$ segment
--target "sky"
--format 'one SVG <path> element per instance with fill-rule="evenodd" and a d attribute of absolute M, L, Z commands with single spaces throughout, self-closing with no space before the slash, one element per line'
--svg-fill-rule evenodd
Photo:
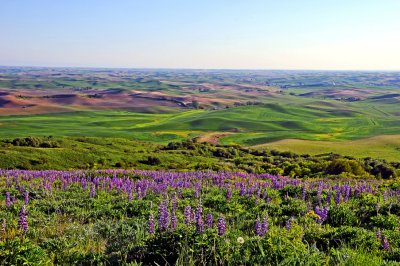
<path fill-rule="evenodd" d="M 30 66 L 156 68 L 237 69 L 294 69 L 337 70 L 400 70 L 400 0 L 208 0 L 58 0 L 0 0 L 0 65 Z"/>

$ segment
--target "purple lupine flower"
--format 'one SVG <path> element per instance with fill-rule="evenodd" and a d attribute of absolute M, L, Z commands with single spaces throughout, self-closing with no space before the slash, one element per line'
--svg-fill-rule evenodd
<path fill-rule="evenodd" d="M 380 242 L 382 240 L 382 236 L 381 231 L 379 228 L 376 233 L 376 235 Z"/>
<path fill-rule="evenodd" d="M 171 230 L 174 231 L 175 231 L 175 230 L 177 226 L 177 219 L 176 212 L 174 211 L 172 211 L 171 218 Z"/>
<path fill-rule="evenodd" d="M 184 221 L 186 225 L 190 225 L 190 224 L 192 221 L 191 217 L 192 215 L 192 211 L 190 206 L 186 206 L 184 210 L 185 221 L 184 219 Z"/>
<path fill-rule="evenodd" d="M 11 206 L 10 192 L 6 192 L 6 206 L 9 207 Z"/>
<path fill-rule="evenodd" d="M 329 210 L 328 208 L 323 208 L 321 215 L 321 223 L 322 223 L 327 220 L 328 216 Z"/>
<path fill-rule="evenodd" d="M 177 198 L 176 193 L 173 193 L 171 201 L 172 203 L 172 210 L 174 213 L 177 209 Z"/>
<path fill-rule="evenodd" d="M 86 190 L 87 186 L 86 178 L 82 178 L 81 181 L 82 189 L 85 190 Z"/>
<path fill-rule="evenodd" d="M 19 215 L 18 225 L 18 229 L 19 229 L 25 234 L 27 233 L 28 229 L 27 213 L 25 205 L 24 204 L 20 210 Z"/>
<path fill-rule="evenodd" d="M 390 244 L 387 238 L 388 237 L 384 237 L 382 241 L 382 246 L 385 251 L 388 251 L 390 248 Z"/>
<path fill-rule="evenodd" d="M 217 224 L 218 230 L 218 234 L 219 236 L 223 236 L 225 234 L 226 230 L 226 222 L 224 217 L 222 216 L 221 215 L 218 219 L 218 226 Z"/>
<path fill-rule="evenodd" d="M 132 191 L 131 189 L 128 194 L 128 202 L 131 202 L 133 200 L 133 196 Z"/>
<path fill-rule="evenodd" d="M 262 236 L 262 225 L 259 218 L 257 218 L 255 225 L 255 234 L 258 236 Z"/>
<path fill-rule="evenodd" d="M 22 195 L 25 190 L 25 187 L 18 184 L 17 189 Z"/>
<path fill-rule="evenodd" d="M 305 184 L 302 188 L 302 200 L 304 201 L 306 198 L 307 190 L 306 192 L 306 188 Z"/>
<path fill-rule="evenodd" d="M 62 190 L 65 191 L 68 185 L 67 181 L 68 182 L 69 181 L 63 180 L 62 181 L 63 185 L 62 186 Z"/>
<path fill-rule="evenodd" d="M 331 202 L 332 194 L 332 190 L 329 190 L 326 200 L 327 205 L 329 206 Z"/>
<path fill-rule="evenodd" d="M 204 222 L 202 216 L 202 207 L 201 202 L 200 204 L 196 211 L 196 229 L 197 233 L 203 233 L 204 231 Z"/>
<path fill-rule="evenodd" d="M 93 183 L 91 186 L 90 193 L 90 197 L 94 198 L 95 196 L 96 198 L 96 193 L 95 186 Z"/>
<path fill-rule="evenodd" d="M 340 191 L 338 188 L 336 191 L 335 198 L 335 202 L 337 205 L 340 204 L 340 197 L 341 199 Z"/>
<path fill-rule="evenodd" d="M 318 223 L 322 224 L 327 219 L 329 210 L 327 209 L 329 208 L 321 208 L 317 206 L 315 209 L 315 213 L 319 216 Z"/>
<path fill-rule="evenodd" d="M 264 191 L 262 195 L 262 198 L 265 199 L 269 196 L 268 195 L 266 191 Z"/>
<path fill-rule="evenodd" d="M 201 194 L 201 185 L 198 183 L 197 183 L 194 185 L 195 189 L 195 198 L 199 198 Z"/>
<path fill-rule="evenodd" d="M 350 186 L 351 185 L 346 184 L 345 187 L 345 195 L 347 201 L 349 198 L 350 198 L 352 190 Z"/>
<path fill-rule="evenodd" d="M 154 234 L 155 230 L 155 227 L 153 214 L 150 214 L 148 221 L 148 231 L 150 235 Z"/>
<path fill-rule="evenodd" d="M 200 217 L 196 219 L 196 232 L 199 233 L 203 233 L 204 231 L 204 222 L 202 218 L 203 217 Z"/>
<path fill-rule="evenodd" d="M 265 200 L 266 204 L 269 204 L 271 202 L 271 198 L 267 197 Z"/>
<path fill-rule="evenodd" d="M 30 192 L 26 191 L 24 193 L 24 204 L 27 205 L 28 205 L 29 201 L 29 193 Z"/>
<path fill-rule="evenodd" d="M 232 191 L 230 185 L 227 189 L 226 196 L 226 200 L 229 201 L 230 201 L 230 200 L 232 196 Z"/>
<path fill-rule="evenodd" d="M 292 226 L 292 218 L 291 218 L 287 220 L 285 226 L 286 230 L 289 231 L 291 230 Z"/>
<path fill-rule="evenodd" d="M 168 201 L 166 200 L 162 201 L 161 201 L 158 208 L 158 228 L 160 231 L 164 231 L 168 229 L 169 225 L 169 218 L 168 205 Z"/>
<path fill-rule="evenodd" d="M 269 228 L 268 215 L 264 217 L 261 224 L 261 234 L 262 236 L 266 235 L 267 231 L 268 233 Z"/>
<path fill-rule="evenodd" d="M 321 204 L 322 198 L 322 187 L 323 186 L 319 185 L 317 193 L 317 199 L 319 204 Z"/>
<path fill-rule="evenodd" d="M 246 193 L 246 186 L 244 185 L 242 185 L 240 189 L 240 193 L 239 194 L 240 196 L 244 196 Z"/>
<path fill-rule="evenodd" d="M 195 222 L 196 216 L 195 210 L 193 209 L 192 208 L 191 215 L 191 222 Z"/>
<path fill-rule="evenodd" d="M 207 228 L 212 228 L 213 226 L 213 216 L 210 212 L 208 215 L 207 213 L 206 220 L 206 224 Z"/>
<path fill-rule="evenodd" d="M 256 193 L 256 198 L 259 199 L 260 199 L 261 193 L 261 189 L 259 186 Z"/>

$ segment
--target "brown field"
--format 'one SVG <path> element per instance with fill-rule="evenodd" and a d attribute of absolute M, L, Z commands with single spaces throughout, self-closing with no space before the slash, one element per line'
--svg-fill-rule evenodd
<path fill-rule="evenodd" d="M 176 91 L 151 91 L 131 89 L 100 89 L 76 88 L 72 87 L 66 88 L 44 89 L 28 89 L 20 88 L 16 89 L 4 88 L 0 88 L 0 115 L 18 115 L 39 114 L 57 112 L 64 112 L 80 110 L 102 110 L 106 109 L 115 110 L 121 109 L 122 110 L 131 109 L 138 110 L 153 107 L 193 108 L 193 101 L 197 101 L 203 108 L 222 108 L 226 105 L 231 105 L 238 102 L 245 103 L 248 101 L 257 101 L 262 97 L 273 98 L 278 96 L 277 92 L 264 86 L 232 85 L 226 85 L 206 83 L 199 84 L 179 82 L 182 87 Z M 174 82 L 164 82 L 167 84 L 177 85 Z"/>
<path fill-rule="evenodd" d="M 161 96 L 156 93 L 143 93 L 117 92 L 105 90 L 98 90 L 79 92 L 68 90 L 10 90 L 2 89 L 0 92 L 0 115 L 10 115 L 37 114 L 53 112 L 62 112 L 74 110 L 89 110 L 116 109 L 137 108 L 153 106 L 180 107 L 185 100 L 180 98 L 165 96 Z"/>

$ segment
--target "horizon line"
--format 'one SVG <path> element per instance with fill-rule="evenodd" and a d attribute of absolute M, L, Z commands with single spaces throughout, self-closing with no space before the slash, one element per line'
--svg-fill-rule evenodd
<path fill-rule="evenodd" d="M 60 66 L 30 65 L 4 65 L 0 64 L 0 68 L 7 68 L 11 67 L 20 68 L 30 68 L 67 69 L 112 69 L 139 70 L 194 70 L 213 71 L 217 70 L 230 71 L 308 71 L 337 72 L 346 72 L 344 71 L 353 72 L 400 72 L 400 69 L 323 69 L 301 68 L 205 68 L 183 67 L 117 67 L 81 66 Z"/>

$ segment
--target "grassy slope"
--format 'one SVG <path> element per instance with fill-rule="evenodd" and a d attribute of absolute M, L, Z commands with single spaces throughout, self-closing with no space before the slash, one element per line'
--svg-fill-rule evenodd
<path fill-rule="evenodd" d="M 0 142 L 0 169 L 12 168 L 33 169 L 101 169 L 118 167 L 119 168 L 162 169 L 195 169 L 198 164 L 204 165 L 217 166 L 223 169 L 230 169 L 230 164 L 223 160 L 213 157 L 189 154 L 190 152 L 160 150 L 158 145 L 153 143 L 134 141 L 123 138 L 90 138 L 58 137 L 53 139 L 60 142 L 60 148 L 39 148 L 14 146 L 6 143 Z M 147 160 L 148 156 L 155 156 L 161 160 L 161 163 L 153 166 L 143 162 Z M 188 161 L 188 155 L 191 157 Z"/>
<path fill-rule="evenodd" d="M 256 146 L 255 147 L 262 149 L 274 149 L 282 151 L 289 151 L 301 154 L 310 154 L 312 155 L 323 154 L 331 152 L 337 153 L 343 155 L 347 155 L 361 158 L 368 157 L 380 159 L 384 159 L 388 161 L 399 161 L 400 157 L 400 135 L 382 135 L 374 137 L 357 140 L 336 142 L 334 141 L 315 141 L 309 140 L 287 139 Z"/>
<path fill-rule="evenodd" d="M 345 149 L 347 144 L 341 142 L 332 145 L 328 142 L 309 142 L 313 141 L 338 141 L 353 140 L 382 135 L 394 135 L 400 133 L 400 118 L 394 114 L 400 111 L 400 105 L 389 104 L 384 101 L 374 102 L 359 102 L 351 103 L 286 96 L 282 96 L 278 101 L 271 102 L 261 106 L 248 106 L 210 111 L 200 110 L 182 111 L 178 113 L 142 113 L 123 111 L 96 111 L 24 116 L 18 116 L 0 117 L 0 137 L 12 137 L 34 135 L 115 137 L 162 143 L 180 140 L 199 135 L 205 132 L 236 132 L 220 139 L 222 144 L 238 144 L 253 146 L 279 141 L 272 146 L 281 149 L 292 149 L 299 152 L 314 153 L 318 151 L 342 151 L 350 155 L 361 156 L 371 149 L 362 144 L 369 141 L 352 142 L 351 145 L 357 145 L 366 149 Z M 373 139 L 377 144 L 374 149 L 384 158 L 400 160 L 400 156 L 391 144 L 387 145 L 383 139 Z M 299 139 L 308 141 L 280 141 L 287 139 Z M 325 145 L 325 149 L 318 148 Z"/>

